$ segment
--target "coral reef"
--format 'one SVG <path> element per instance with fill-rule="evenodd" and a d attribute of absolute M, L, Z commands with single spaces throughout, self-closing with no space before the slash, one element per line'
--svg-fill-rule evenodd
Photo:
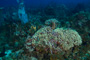
<path fill-rule="evenodd" d="M 22 11 L 24 11 L 24 14 L 28 13 L 28 22 L 26 24 L 22 24 L 22 21 L 18 18 L 18 14 L 17 7 L 10 7 L 2 9 L 0 9 L 0 24 L 1 22 L 0 29 L 0 53 L 2 53 L 3 49 L 3 47 L 5 47 L 5 51 L 6 55 L 1 57 L 0 56 L 0 60 L 90 60 L 90 25 L 90 10 L 86 11 L 86 9 L 83 11 L 82 11 L 84 8 L 82 5 L 81 10 L 76 8 L 73 12 L 68 8 L 64 5 L 57 5 L 53 4 L 55 5 L 45 6 L 47 7 L 42 9 L 40 8 L 31 8 L 31 7 L 24 10 L 22 10 L 24 8 L 21 8 L 21 13 L 22 15 Z M 81 6 L 82 4 L 78 5 Z M 76 11 L 75 11 L 76 9 L 78 10 Z M 22 7 L 24 7 L 23 5 Z"/>

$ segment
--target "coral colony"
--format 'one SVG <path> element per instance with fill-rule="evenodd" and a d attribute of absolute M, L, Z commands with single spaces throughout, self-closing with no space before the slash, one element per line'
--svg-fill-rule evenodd
<path fill-rule="evenodd" d="M 50 53 L 57 53 L 61 51 L 66 51 L 75 46 L 75 45 L 79 45 L 78 46 L 82 43 L 82 40 L 79 34 L 75 31 L 74 30 L 65 28 L 66 29 L 62 28 L 58 28 L 54 30 L 50 27 L 48 26 L 46 27 L 44 27 L 37 31 L 32 37 L 33 38 L 28 38 L 26 42 L 26 50 L 27 48 L 30 52 L 35 50 L 40 52 L 41 48 L 40 50 L 41 47 L 44 51 L 45 50 L 46 53 L 49 49 L 50 51 Z"/>

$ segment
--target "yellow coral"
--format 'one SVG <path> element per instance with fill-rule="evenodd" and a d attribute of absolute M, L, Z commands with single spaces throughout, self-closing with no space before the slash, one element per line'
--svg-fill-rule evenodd
<path fill-rule="evenodd" d="M 31 26 L 31 30 L 32 28 L 35 32 L 36 30 L 36 26 Z"/>

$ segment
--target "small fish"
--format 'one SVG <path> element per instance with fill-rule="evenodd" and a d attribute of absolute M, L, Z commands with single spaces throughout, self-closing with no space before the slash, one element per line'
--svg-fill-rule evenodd
<path fill-rule="evenodd" d="M 6 55 L 5 52 L 5 47 L 3 47 L 3 51 L 0 53 L 0 57 L 2 57 Z"/>

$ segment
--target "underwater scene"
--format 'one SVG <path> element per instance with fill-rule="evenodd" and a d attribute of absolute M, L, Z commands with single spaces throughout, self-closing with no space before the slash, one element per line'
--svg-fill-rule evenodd
<path fill-rule="evenodd" d="M 0 60 L 90 60 L 90 0 L 0 0 Z"/>

